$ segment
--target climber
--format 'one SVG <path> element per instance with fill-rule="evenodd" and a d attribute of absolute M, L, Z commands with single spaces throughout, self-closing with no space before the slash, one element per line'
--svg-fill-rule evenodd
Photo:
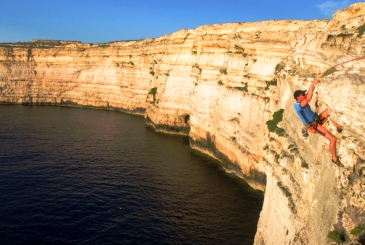
<path fill-rule="evenodd" d="M 342 167 L 344 166 L 340 161 L 336 153 L 336 137 L 327 130 L 323 125 L 327 120 L 330 116 L 328 108 L 318 115 L 317 113 L 313 112 L 309 104 L 312 98 L 314 89 L 316 84 L 320 82 L 319 78 L 321 74 L 317 74 L 315 77 L 308 90 L 296 90 L 294 93 L 294 98 L 296 101 L 294 108 L 299 117 L 310 133 L 318 133 L 326 138 L 330 141 L 329 148 L 330 152 L 332 156 L 332 162 L 336 164 L 337 166 Z M 339 133 L 341 133 L 342 129 L 335 121 L 330 118 L 330 120 L 334 125 Z"/>

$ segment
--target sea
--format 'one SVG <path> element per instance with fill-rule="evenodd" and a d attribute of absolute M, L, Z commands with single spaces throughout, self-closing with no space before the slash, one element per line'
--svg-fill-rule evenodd
<path fill-rule="evenodd" d="M 190 149 L 188 137 L 157 133 L 146 125 L 143 117 L 114 111 L 51 106 L 0 105 L 0 244 L 193 244 L 241 244 L 246 245 L 253 244 L 260 212 L 263 204 L 263 193 L 252 189 L 242 180 L 225 172 L 217 161 Z"/>

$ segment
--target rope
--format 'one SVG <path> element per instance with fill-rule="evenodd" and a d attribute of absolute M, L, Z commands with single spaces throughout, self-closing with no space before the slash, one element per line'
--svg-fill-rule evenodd
<path fill-rule="evenodd" d="M 334 67 L 344 64 L 350 62 L 357 60 L 364 59 L 365 57 L 365 56 L 361 56 L 344 62 L 342 62 L 332 66 L 331 68 Z"/>
<path fill-rule="evenodd" d="M 333 65 L 330 67 L 325 71 L 321 74 L 321 78 L 322 77 L 326 76 L 337 71 L 336 67 L 344 64 L 347 63 L 362 59 L 364 59 L 365 57 L 365 56 L 359 56 L 359 57 L 349 60 Z"/>
<path fill-rule="evenodd" d="M 315 94 L 316 94 L 315 103 L 315 113 L 318 113 L 319 103 L 318 91 L 316 91 Z"/>
<path fill-rule="evenodd" d="M 352 62 L 358 60 L 364 59 L 365 57 L 365 56 L 359 56 L 359 57 L 349 60 L 339 63 L 336 64 L 327 69 L 325 72 L 321 73 L 322 74 L 318 77 L 322 77 L 325 74 L 327 75 L 336 71 L 335 67 L 342 65 L 346 63 Z M 315 95 L 316 93 L 315 106 L 315 112 L 318 113 L 319 101 L 318 90 L 316 90 Z M 328 74 L 326 74 L 327 72 Z"/>

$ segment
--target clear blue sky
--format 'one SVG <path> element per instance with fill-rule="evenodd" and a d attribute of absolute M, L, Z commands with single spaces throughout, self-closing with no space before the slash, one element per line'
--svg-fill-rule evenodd
<path fill-rule="evenodd" d="M 27 41 L 34 39 L 76 40 L 88 43 L 97 43 L 122 40 L 133 40 L 157 37 L 183 29 L 192 29 L 202 25 L 211 24 L 219 24 L 235 22 L 254 22 L 268 20 L 299 20 L 332 19 L 332 14 L 336 11 L 359 1 L 348 0 L 344 1 L 284 0 L 146 0 L 0 0 L 0 42 L 10 42 Z"/>

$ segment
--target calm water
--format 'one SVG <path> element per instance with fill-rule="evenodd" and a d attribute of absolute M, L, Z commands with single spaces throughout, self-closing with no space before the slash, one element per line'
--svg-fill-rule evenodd
<path fill-rule="evenodd" d="M 244 183 L 236 178 L 224 174 L 218 163 L 194 152 L 189 148 L 187 138 L 160 134 L 146 127 L 143 118 L 116 112 L 96 110 L 56 107 L 0 106 L 0 244 L 7 244 L 252 244 L 263 200 L 263 193 L 252 190 Z"/>

